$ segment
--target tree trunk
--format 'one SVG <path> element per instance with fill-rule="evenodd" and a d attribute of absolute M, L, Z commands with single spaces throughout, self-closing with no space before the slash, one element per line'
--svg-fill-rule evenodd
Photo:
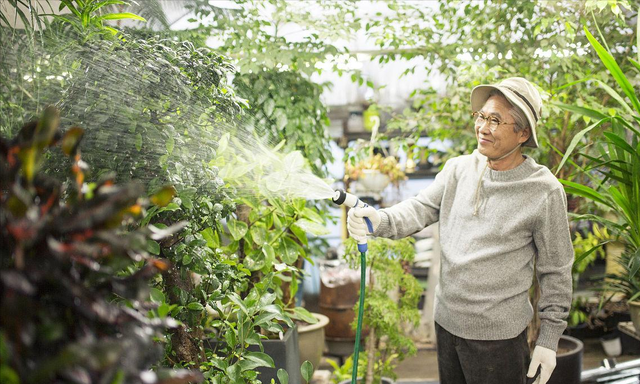
<path fill-rule="evenodd" d="M 178 328 L 171 331 L 171 338 L 172 348 L 179 362 L 190 362 L 199 363 L 204 361 L 204 356 L 198 345 L 199 340 L 201 340 L 203 335 L 201 335 L 202 331 L 189 331 L 187 325 L 183 324 Z M 170 303 L 176 304 L 180 302 L 178 294 L 179 290 L 191 291 L 193 287 L 193 283 L 189 277 L 182 278 L 180 271 L 173 264 L 166 275 L 165 286 Z"/>
<path fill-rule="evenodd" d="M 369 334 L 367 338 L 366 348 L 367 354 L 367 371 L 365 377 L 365 384 L 372 384 L 374 379 L 375 351 L 375 346 L 376 342 L 375 337 L 375 328 L 371 327 Z M 355 361 L 354 364 L 358 364 Z"/>

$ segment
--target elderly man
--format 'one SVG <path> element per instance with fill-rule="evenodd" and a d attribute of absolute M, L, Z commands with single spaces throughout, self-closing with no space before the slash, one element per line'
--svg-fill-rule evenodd
<path fill-rule="evenodd" d="M 436 222 L 440 224 L 441 260 L 440 282 L 436 290 L 435 315 L 439 371 L 442 384 L 523 384 L 538 373 L 535 383 L 546 384 L 555 366 L 558 341 L 565 327 L 572 297 L 571 268 L 574 254 L 568 225 L 566 199 L 563 187 L 549 170 L 521 152 L 521 146 L 537 147 L 536 128 L 540 115 L 542 100 L 536 88 L 525 79 L 514 76 L 494 85 L 481 85 L 472 90 L 471 99 L 478 148 L 471 154 L 450 159 L 431 185 L 414 197 L 386 209 L 376 210 L 372 207 L 349 210 L 348 228 L 352 237 L 360 240 L 367 236 L 367 228 L 362 217 L 368 217 L 373 224 L 373 235 L 391 238 L 401 238 L 411 235 Z M 538 309 L 541 322 L 540 332 L 531 358 L 529 352 L 526 329 L 533 315 L 529 294 L 535 266 L 541 289 Z"/>

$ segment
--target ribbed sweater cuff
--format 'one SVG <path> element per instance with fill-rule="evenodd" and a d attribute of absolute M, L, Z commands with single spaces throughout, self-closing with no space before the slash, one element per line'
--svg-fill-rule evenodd
<path fill-rule="evenodd" d="M 557 351 L 559 339 L 564 331 L 565 327 L 564 325 L 553 325 L 548 322 L 542 321 L 541 323 L 540 332 L 537 340 L 536 345 L 544 347 L 552 350 Z"/>
<path fill-rule="evenodd" d="M 388 216 L 384 211 L 380 210 L 379 212 L 378 210 L 381 220 L 381 221 L 378 227 L 373 233 L 374 236 L 381 237 L 389 237 L 388 234 L 390 230 L 390 224 Z"/>

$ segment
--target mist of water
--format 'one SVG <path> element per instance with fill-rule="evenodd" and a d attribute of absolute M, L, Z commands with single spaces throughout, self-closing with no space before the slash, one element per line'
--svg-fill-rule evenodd
<path fill-rule="evenodd" d="M 14 133 L 21 123 L 30 120 L 48 105 L 57 105 L 61 111 L 63 130 L 77 124 L 87 131 L 82 145 L 83 157 L 94 170 L 93 178 L 104 172 L 115 171 L 120 181 L 140 180 L 152 188 L 167 183 L 204 192 L 217 190 L 230 180 L 248 179 L 252 183 L 235 184 L 237 196 L 253 195 L 257 186 L 264 194 L 285 199 L 299 197 L 310 199 L 329 199 L 335 193 L 328 183 L 308 171 L 301 153 L 295 152 L 284 155 L 275 150 L 276 143 L 261 136 L 247 121 L 252 110 L 241 110 L 220 96 L 221 104 L 214 106 L 177 64 L 151 53 L 141 40 L 124 50 L 119 42 L 109 43 L 79 44 L 76 37 L 63 38 L 44 44 L 25 44 L 23 39 L 1 34 L 0 75 L 4 78 L 0 90 L 6 92 L 0 112 L 0 128 L 3 135 Z M 173 49 L 175 43 L 164 42 L 152 49 Z M 220 80 L 221 88 L 229 87 L 230 80 L 223 75 Z M 7 84 L 14 84 L 12 89 L 7 89 Z"/>

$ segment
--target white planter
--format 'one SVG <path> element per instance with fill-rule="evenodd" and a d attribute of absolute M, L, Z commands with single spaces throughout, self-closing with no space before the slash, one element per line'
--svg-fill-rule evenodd
<path fill-rule="evenodd" d="M 621 341 L 620 337 L 615 337 L 613 338 L 601 338 L 600 340 L 604 351 L 607 356 L 612 357 L 616 357 L 621 355 L 622 353 Z"/>
<path fill-rule="evenodd" d="M 364 193 L 370 193 L 374 195 L 379 195 L 390 183 L 390 179 L 388 175 L 380 173 L 380 171 L 376 170 L 363 170 L 362 175 L 357 179 L 358 187 L 358 191 Z"/>

